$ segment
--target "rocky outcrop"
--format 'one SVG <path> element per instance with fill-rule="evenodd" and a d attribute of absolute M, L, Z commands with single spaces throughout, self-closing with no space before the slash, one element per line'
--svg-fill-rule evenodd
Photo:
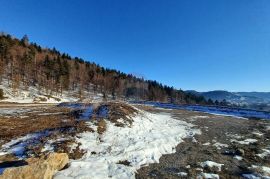
<path fill-rule="evenodd" d="M 53 175 L 59 170 L 63 169 L 68 163 L 69 158 L 67 154 L 65 153 L 52 153 L 48 155 L 46 159 L 35 160 L 31 160 L 28 165 L 23 166 L 19 167 L 14 167 L 6 169 L 5 170 L 1 176 L 0 174 L 0 179 L 52 179 Z"/>

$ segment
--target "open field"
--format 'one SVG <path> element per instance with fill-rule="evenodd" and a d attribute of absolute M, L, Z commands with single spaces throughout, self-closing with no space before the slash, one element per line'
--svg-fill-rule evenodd
<path fill-rule="evenodd" d="M 7 162 L 25 161 L 31 158 L 39 158 L 53 152 L 66 152 L 71 160 L 68 168 L 56 174 L 55 178 L 68 177 L 76 178 L 81 175 L 98 177 L 129 178 L 194 178 L 198 177 L 207 178 L 222 178 L 265 177 L 270 176 L 269 170 L 270 166 L 270 120 L 253 120 L 230 116 L 224 116 L 184 110 L 155 108 L 150 106 L 138 105 L 131 106 L 121 103 L 75 104 L 52 105 L 24 104 L 1 104 L 0 111 L 0 164 L 1 172 L 13 165 L 7 165 Z M 99 166 L 105 166 L 94 171 L 90 171 Z M 104 159 L 108 160 L 110 164 L 103 163 Z M 76 166 L 81 165 L 80 171 Z"/>

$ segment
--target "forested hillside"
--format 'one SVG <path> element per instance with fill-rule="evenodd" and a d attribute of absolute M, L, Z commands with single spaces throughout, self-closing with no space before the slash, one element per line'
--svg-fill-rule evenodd
<path fill-rule="evenodd" d="M 26 90 L 30 87 L 35 87 L 46 92 L 47 94 L 56 93 L 60 95 L 65 91 L 77 91 L 77 95 L 82 99 L 86 91 L 92 91 L 95 93 L 101 93 L 103 98 L 124 99 L 135 99 L 155 101 L 179 103 L 194 103 L 205 104 L 207 103 L 203 97 L 198 96 L 186 93 L 181 90 L 177 90 L 171 87 L 161 84 L 156 81 L 141 79 L 130 74 L 126 74 L 119 71 L 102 67 L 92 62 L 86 61 L 77 57 L 72 57 L 66 53 L 62 53 L 55 49 L 42 48 L 42 47 L 35 43 L 31 43 L 26 35 L 21 39 L 14 38 L 10 35 L 2 33 L 0 36 L 0 81 L 6 80 L 13 91 L 19 90 L 22 86 Z"/>

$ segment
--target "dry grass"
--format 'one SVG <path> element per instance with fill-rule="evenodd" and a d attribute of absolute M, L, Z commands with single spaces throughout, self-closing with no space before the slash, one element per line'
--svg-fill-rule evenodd
<path fill-rule="evenodd" d="M 100 135 L 104 133 L 106 130 L 106 121 L 104 119 L 100 119 L 102 120 L 98 121 L 98 126 L 97 131 L 99 135 L 100 133 Z"/>
<path fill-rule="evenodd" d="M 138 112 L 135 108 L 130 105 L 123 103 L 117 102 L 119 103 L 113 102 L 109 102 L 107 103 L 103 103 L 98 106 L 94 111 L 94 115 L 95 114 L 93 118 L 98 120 L 101 119 L 99 118 L 108 120 L 113 123 L 117 126 L 122 127 L 127 126 L 125 125 L 131 126 L 132 122 L 133 122 L 132 118 Z M 100 116 L 102 110 L 103 112 L 104 108 L 107 110 L 107 116 Z M 123 119 L 124 123 L 123 122 L 119 122 L 118 119 Z"/>

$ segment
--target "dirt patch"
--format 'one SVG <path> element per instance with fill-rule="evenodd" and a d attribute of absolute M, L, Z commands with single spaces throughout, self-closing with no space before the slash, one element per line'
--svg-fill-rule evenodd
<path fill-rule="evenodd" d="M 176 153 L 167 155 L 163 155 L 160 159 L 159 163 L 151 164 L 138 170 L 135 178 L 195 178 L 202 175 L 204 173 L 211 173 L 218 174 L 220 178 L 243 178 L 242 175 L 257 172 L 250 169 L 251 165 L 256 165 L 269 167 L 270 163 L 269 156 L 262 158 L 257 155 L 270 145 L 270 141 L 269 130 L 267 130 L 266 126 L 270 126 L 270 121 L 260 120 L 250 120 L 231 117 L 213 115 L 204 113 L 181 110 L 165 110 L 148 107 L 148 111 L 156 113 L 169 113 L 176 119 L 182 120 L 194 124 L 194 128 L 199 128 L 203 134 L 194 136 L 195 140 L 191 138 L 186 139 L 176 147 Z M 217 167 L 201 167 L 200 162 L 211 161 L 222 164 L 224 164 L 220 172 Z M 246 144 L 238 141 L 244 141 L 247 139 L 257 139 L 256 142 Z M 182 176 L 181 171 L 187 174 L 186 176 Z M 263 135 L 258 135 L 254 134 L 254 131 Z M 254 141 L 256 140 L 246 140 L 249 141 Z"/>
<path fill-rule="evenodd" d="M 127 126 L 125 125 L 131 126 L 132 122 L 133 122 L 132 117 L 134 117 L 138 112 L 135 108 L 128 104 L 124 103 L 109 102 L 107 103 L 103 103 L 98 106 L 94 111 L 93 119 L 99 120 L 100 119 L 104 119 L 108 120 L 113 123 L 117 126 L 122 127 Z"/>
<path fill-rule="evenodd" d="M 102 119 L 98 121 L 98 126 L 97 131 L 99 135 L 100 133 L 100 135 L 104 133 L 106 130 L 106 123 L 104 119 Z"/>

